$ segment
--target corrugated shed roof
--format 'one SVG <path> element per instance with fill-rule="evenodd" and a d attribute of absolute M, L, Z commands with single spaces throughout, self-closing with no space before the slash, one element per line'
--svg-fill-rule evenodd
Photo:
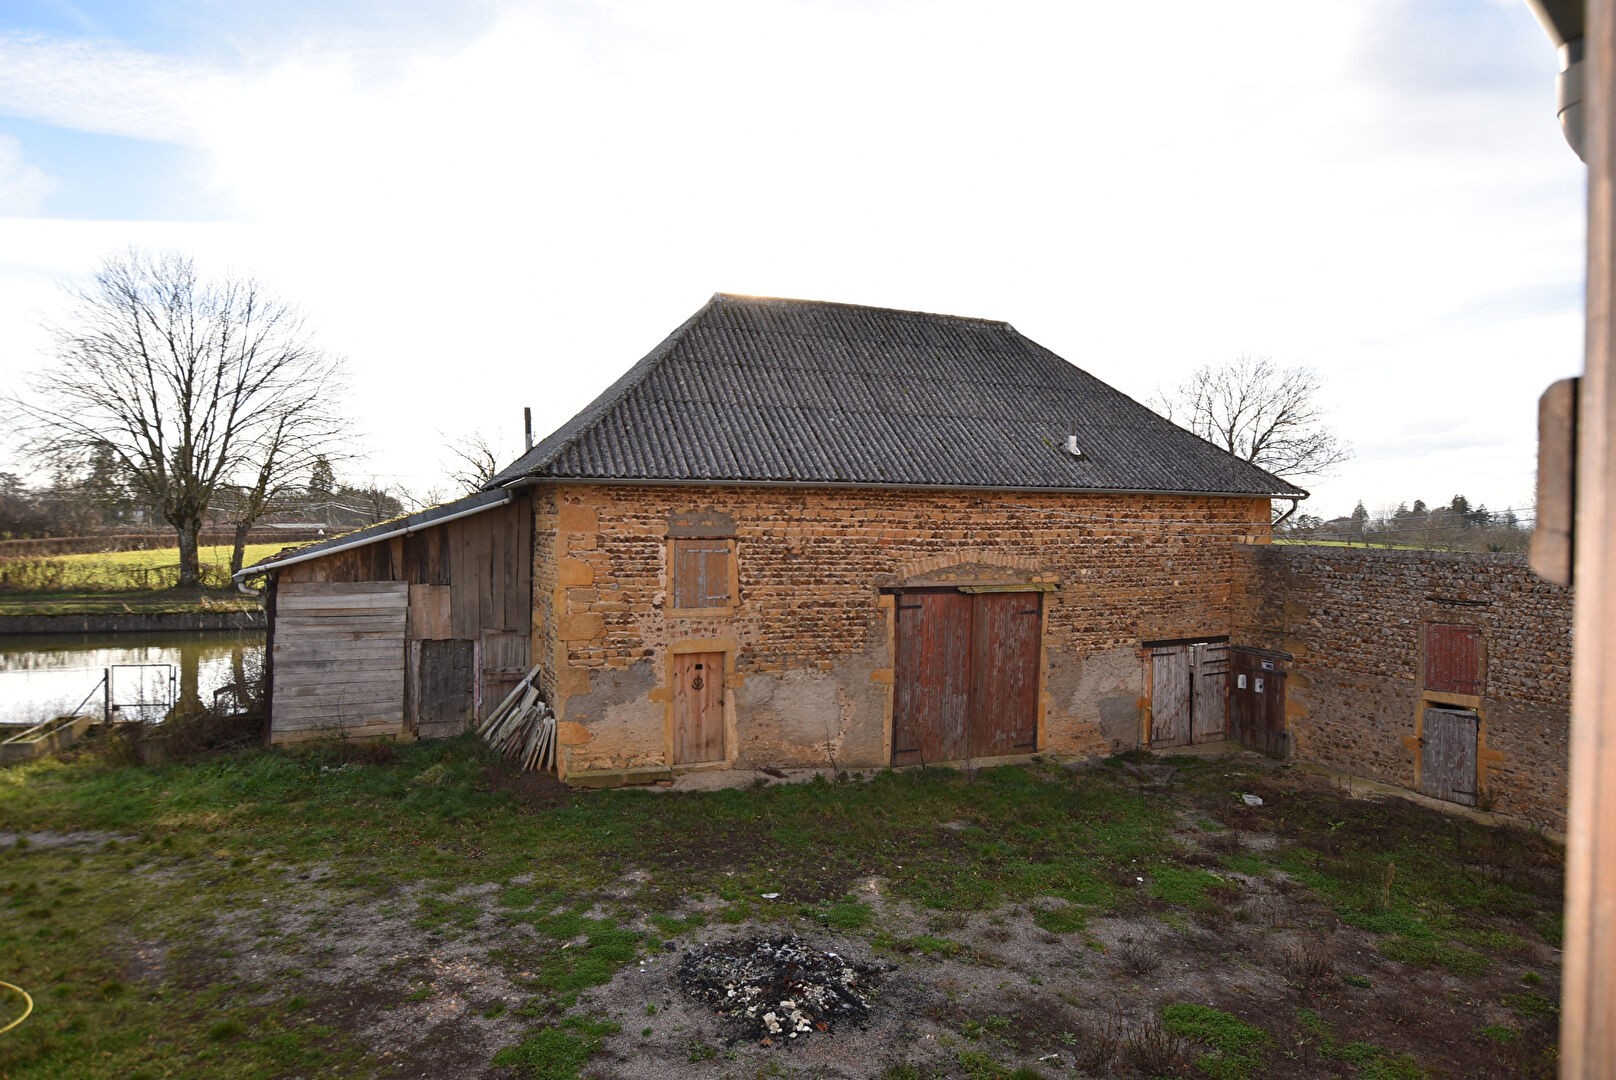
<path fill-rule="evenodd" d="M 491 488 L 523 478 L 623 481 L 845 484 L 1086 491 L 1148 491 L 1303 496 L 1306 492 L 1205 442 L 1021 335 L 1003 322 L 832 303 L 717 295 L 586 408 L 492 480 Z M 1077 435 L 1081 459 L 1064 449 L 1070 434 Z"/>
<path fill-rule="evenodd" d="M 437 524 L 505 505 L 512 498 L 509 491 L 484 490 L 455 500 L 299 547 L 289 547 L 235 573 L 232 578 L 238 582 L 261 573 L 276 571 L 288 565 L 400 535 L 406 535 Z"/>

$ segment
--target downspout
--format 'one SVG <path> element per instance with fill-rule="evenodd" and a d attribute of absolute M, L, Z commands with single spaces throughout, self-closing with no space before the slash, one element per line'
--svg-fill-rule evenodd
<path fill-rule="evenodd" d="M 1302 497 L 1291 497 L 1291 507 L 1271 523 L 1271 528 L 1276 528 L 1291 516 L 1298 508 Z"/>

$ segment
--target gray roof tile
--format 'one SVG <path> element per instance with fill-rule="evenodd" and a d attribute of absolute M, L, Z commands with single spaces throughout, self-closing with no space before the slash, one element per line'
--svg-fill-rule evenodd
<path fill-rule="evenodd" d="M 492 480 L 490 489 L 522 478 L 633 481 L 849 484 L 1082 491 L 1159 491 L 1294 496 L 1307 493 L 1187 432 L 1028 339 L 1003 322 L 841 304 L 717 295 L 586 408 Z M 1085 456 L 1078 460 L 1064 450 L 1066 436 L 1075 433 Z"/>

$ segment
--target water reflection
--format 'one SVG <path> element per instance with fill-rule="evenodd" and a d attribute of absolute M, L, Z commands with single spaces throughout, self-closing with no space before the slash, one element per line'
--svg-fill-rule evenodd
<path fill-rule="evenodd" d="M 126 705 L 173 698 L 191 704 L 212 704 L 214 692 L 255 674 L 263 661 L 264 634 L 250 632 L 170 633 L 125 633 L 78 635 L 0 635 L 0 725 L 29 725 L 76 708 L 89 696 L 88 708 L 99 712 L 105 693 L 97 689 L 105 669 L 119 664 L 114 683 L 114 703 Z M 142 668 L 137 665 L 173 665 L 172 682 L 167 668 Z M 135 709 L 119 710 L 128 718 L 134 718 Z"/>

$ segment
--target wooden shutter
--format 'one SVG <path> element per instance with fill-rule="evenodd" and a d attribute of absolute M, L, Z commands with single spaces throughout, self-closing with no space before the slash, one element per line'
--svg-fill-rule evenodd
<path fill-rule="evenodd" d="M 720 539 L 673 539 L 672 544 L 672 557 L 674 607 L 678 609 L 697 609 L 729 606 L 732 602 L 730 564 L 733 541 Z"/>
<path fill-rule="evenodd" d="M 1482 691 L 1480 630 L 1474 627 L 1432 623 L 1426 626 L 1424 664 L 1426 689 L 1439 692 L 1479 695 Z"/>

